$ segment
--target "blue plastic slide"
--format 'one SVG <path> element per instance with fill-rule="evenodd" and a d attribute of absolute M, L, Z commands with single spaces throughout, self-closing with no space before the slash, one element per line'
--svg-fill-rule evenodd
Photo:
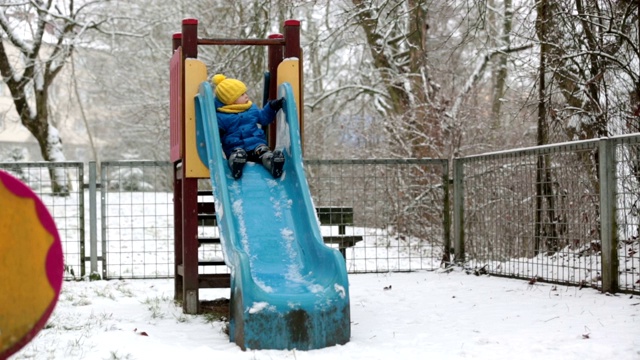
<path fill-rule="evenodd" d="M 300 135 L 295 102 L 291 87 L 287 82 L 279 86 L 279 95 L 285 97 L 284 109 L 278 113 L 277 125 L 278 131 L 277 147 L 282 149 L 285 155 L 284 173 L 281 178 L 275 180 L 261 164 L 247 163 L 240 180 L 233 179 L 222 151 L 216 117 L 213 93 L 209 82 L 203 82 L 196 97 L 197 137 L 205 139 L 206 153 L 200 155 L 210 170 L 217 217 L 225 261 L 231 271 L 230 339 L 244 349 L 316 349 L 348 342 L 350 337 L 350 312 L 348 282 L 345 262 L 340 252 L 325 245 L 321 236 L 319 224 L 303 168 Z"/>

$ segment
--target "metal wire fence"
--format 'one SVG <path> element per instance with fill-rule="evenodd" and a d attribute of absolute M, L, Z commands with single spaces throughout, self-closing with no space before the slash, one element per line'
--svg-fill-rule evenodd
<path fill-rule="evenodd" d="M 7 171 L 29 186 L 40 198 L 54 217 L 63 248 L 66 280 L 86 273 L 85 264 L 85 235 L 88 224 L 85 223 L 85 201 L 83 187 L 84 167 L 82 162 L 51 163 L 47 162 L 33 162 L 29 163 L 0 163 L 0 169 Z M 59 185 L 52 184 L 52 176 L 55 172 L 63 175 L 58 179 Z M 0 204 L 0 206 L 10 206 L 10 204 Z M 0 254 L 0 256 L 11 256 L 8 254 Z"/>
<path fill-rule="evenodd" d="M 448 226 L 444 226 L 449 211 L 445 211 L 447 162 L 442 160 L 370 160 L 324 161 L 314 160 L 305 162 L 312 194 L 322 222 L 321 229 L 329 245 L 344 250 L 349 272 L 407 271 L 439 268 L 449 241 Z M 102 237 L 102 272 L 105 278 L 133 278 L 170 277 L 174 275 L 173 242 L 173 205 L 171 192 L 156 191 L 146 183 L 163 184 L 173 166 L 168 162 L 103 162 L 100 183 L 108 185 L 101 189 Z M 222 250 L 219 244 L 202 243 L 199 249 L 199 260 L 210 264 L 222 261 Z M 198 236 L 202 238 L 219 237 L 214 218 L 205 216 L 199 222 Z M 206 191 L 211 188 L 206 181 L 200 181 L 199 202 L 213 201 Z M 200 273 L 223 273 L 228 271 L 226 267 L 200 266 Z"/>
<path fill-rule="evenodd" d="M 472 265 L 495 274 L 532 278 L 556 282 L 579 282 L 585 280 L 591 281 L 600 271 L 599 257 L 590 256 L 596 253 L 595 244 L 599 242 L 598 219 L 599 195 L 597 184 L 589 181 L 593 171 L 586 170 L 593 167 L 593 144 L 585 144 L 546 148 L 539 151 L 527 150 L 466 158 L 462 160 L 464 164 L 465 211 L 465 252 Z"/>
<path fill-rule="evenodd" d="M 317 208 L 347 208 L 353 210 L 353 224 L 346 227 L 346 235 L 361 236 L 363 241 L 346 250 L 347 269 L 351 273 L 364 272 L 430 270 L 439 268 L 448 259 L 450 246 L 448 196 L 448 163 L 444 160 L 418 159 L 402 160 L 309 160 L 304 162 L 310 189 Z M 325 228 L 325 235 L 332 236 L 340 235 L 340 227 L 329 223 Z"/>
<path fill-rule="evenodd" d="M 612 166 L 615 170 L 615 197 L 611 206 L 616 210 L 615 220 L 617 235 L 617 247 L 616 258 L 612 259 L 618 263 L 620 289 L 640 292 L 640 197 L 640 136 L 630 136 L 613 139 L 614 145 L 614 162 Z"/>
<path fill-rule="evenodd" d="M 174 265 L 173 201 L 171 163 L 164 161 L 110 161 L 101 163 L 100 179 L 101 187 L 101 241 L 102 277 L 107 278 L 160 278 L 173 276 Z"/>
<path fill-rule="evenodd" d="M 543 146 L 455 159 L 451 177 L 448 161 L 428 159 L 372 160 L 305 160 L 305 169 L 325 242 L 344 252 L 349 273 L 430 270 L 454 263 L 462 264 L 471 272 L 601 288 L 611 284 L 625 292 L 640 292 L 640 219 L 640 135 Z M 88 177 L 82 163 L 0 163 L 0 168 L 11 172 L 32 188 L 43 200 L 55 218 L 63 245 L 67 280 L 97 272 L 104 278 L 158 278 L 174 276 L 172 163 L 159 161 L 110 161 L 101 163 L 99 172 L 95 163 L 90 163 Z M 222 263 L 220 244 L 204 244 L 198 249 L 201 262 Z M 200 219 L 199 237 L 218 237 L 214 217 Z M 52 190 L 51 173 L 63 169 L 67 193 Z M 211 186 L 202 179 L 200 199 L 212 199 L 206 192 Z M 227 272 L 225 267 L 202 266 L 200 272 Z"/>
<path fill-rule="evenodd" d="M 454 189 L 457 199 L 454 203 L 456 257 L 474 272 L 529 279 L 532 283 L 538 281 L 604 288 L 610 283 L 624 291 L 634 292 L 640 290 L 638 250 L 638 221 L 634 206 L 638 199 L 638 136 L 576 142 L 466 157 L 454 161 Z M 609 221 L 604 214 L 608 208 L 617 213 L 617 219 Z M 609 184 L 604 182 L 608 167 L 613 178 Z M 610 150 L 612 156 L 609 161 L 606 155 Z M 604 261 L 612 253 L 611 260 Z"/>

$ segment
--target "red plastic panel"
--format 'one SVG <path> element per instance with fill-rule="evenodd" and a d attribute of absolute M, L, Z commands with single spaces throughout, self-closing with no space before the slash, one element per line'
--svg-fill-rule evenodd
<path fill-rule="evenodd" d="M 180 46 L 174 53 L 170 61 L 170 160 L 174 162 L 183 158 L 183 145 L 184 141 L 183 128 L 183 120 L 182 116 L 183 112 L 182 75 L 182 49 Z"/>

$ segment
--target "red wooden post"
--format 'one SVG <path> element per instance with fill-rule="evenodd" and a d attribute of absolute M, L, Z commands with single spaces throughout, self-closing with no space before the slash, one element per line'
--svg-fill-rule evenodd
<path fill-rule="evenodd" d="M 198 40 L 197 33 L 198 19 L 184 19 L 182 23 L 182 42 L 183 54 L 184 58 L 197 58 L 198 50 L 197 51 Z"/>
<path fill-rule="evenodd" d="M 182 250 L 183 311 L 188 314 L 194 314 L 198 313 L 199 303 L 198 262 L 198 221 L 197 202 L 198 178 L 188 178 L 186 173 L 187 163 L 190 159 L 183 159 L 182 199 Z M 198 44 L 197 29 L 198 23 L 198 19 L 184 19 L 182 23 L 182 43 L 183 59 L 190 58 L 197 58 L 198 52 L 197 48 Z M 193 101 L 193 99 L 184 99 L 184 86 L 182 86 L 183 101 Z M 183 109 L 182 116 L 182 124 L 185 125 L 184 113 Z M 182 82 L 184 83 L 184 73 Z"/>
<path fill-rule="evenodd" d="M 278 65 L 282 62 L 283 56 L 283 45 L 268 45 L 268 70 L 271 75 L 272 80 L 269 87 L 269 99 L 275 99 L 277 96 L 277 71 Z M 272 34 L 267 37 L 270 39 L 282 39 L 285 37 L 281 34 Z"/>
<path fill-rule="evenodd" d="M 285 41 L 284 58 L 290 58 L 294 57 L 296 58 L 300 58 L 300 20 L 286 20 L 284 23 L 284 35 Z"/>
<path fill-rule="evenodd" d="M 300 108 L 299 117 L 299 124 L 302 149 L 304 152 L 304 119 L 303 102 L 304 96 L 303 89 L 304 91 L 303 80 L 303 70 L 302 51 L 300 47 L 300 20 L 286 20 L 284 24 L 284 35 L 285 39 L 284 58 L 298 58 L 299 62 L 299 89 L 298 97 L 296 100 Z"/>
<path fill-rule="evenodd" d="M 174 51 L 179 47 L 181 46 L 182 33 L 174 33 L 172 37 L 172 50 Z"/>
<path fill-rule="evenodd" d="M 183 242 L 182 246 L 183 266 L 183 311 L 188 314 L 197 314 L 199 305 L 198 259 L 198 236 L 197 231 L 198 229 L 197 190 L 198 179 L 184 177 L 182 181 L 182 211 L 183 223 L 182 236 Z"/>
<path fill-rule="evenodd" d="M 182 187 L 183 173 L 180 162 L 173 163 L 174 183 L 173 207 L 174 211 L 174 292 L 174 300 L 179 301 L 184 301 L 183 294 L 184 285 L 183 276 L 183 256 L 182 251 L 183 245 L 183 236 L 182 232 L 183 228 L 182 199 Z"/>
<path fill-rule="evenodd" d="M 277 69 L 283 58 L 283 45 L 268 45 L 268 70 L 270 74 L 270 80 L 268 98 L 269 100 L 277 98 Z M 268 126 L 267 134 L 269 146 L 273 149 L 276 143 L 277 130 L 275 124 Z M 267 39 L 282 39 L 285 37 L 281 34 L 270 34 Z"/>

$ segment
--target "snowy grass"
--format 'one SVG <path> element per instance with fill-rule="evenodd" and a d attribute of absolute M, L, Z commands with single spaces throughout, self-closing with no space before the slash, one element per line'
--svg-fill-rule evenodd
<path fill-rule="evenodd" d="M 225 332 L 226 322 L 212 315 L 186 315 L 173 300 L 173 279 L 64 282 L 60 300 L 47 325 L 34 340 L 10 359 L 96 359 L 247 359 L 475 359 L 603 359 L 628 360 L 640 358 L 640 297 L 636 295 L 604 295 L 594 290 L 540 283 L 530 284 L 526 281 L 493 277 L 468 275 L 461 269 L 455 268 L 447 272 L 442 270 L 407 273 L 365 274 L 350 275 L 351 323 L 351 340 L 345 345 L 310 351 L 242 350 L 231 342 Z M 200 290 L 203 300 L 229 297 L 229 289 Z"/>
<path fill-rule="evenodd" d="M 411 273 L 349 274 L 351 307 L 351 341 L 345 345 L 310 351 L 243 351 L 230 341 L 226 332 L 227 323 L 217 314 L 186 315 L 173 300 L 173 279 L 134 279 L 103 281 L 68 281 L 64 283 L 59 302 L 48 323 L 35 339 L 10 359 L 157 359 L 161 358 L 224 359 L 511 359 L 612 359 L 640 359 L 640 297 L 636 295 L 606 295 L 590 288 L 572 287 L 487 276 L 473 276 L 473 270 L 485 265 L 514 274 L 525 269 L 533 276 L 562 279 L 586 275 L 570 270 L 578 262 L 594 262 L 598 267 L 599 255 L 575 249 L 564 249 L 552 256 L 516 259 L 502 262 L 471 264 L 471 269 L 452 268 L 440 269 L 442 248 L 417 239 L 393 236 L 383 229 L 347 228 L 347 235 L 360 235 L 365 239 L 347 251 L 347 266 L 350 272 L 415 270 Z M 173 271 L 171 194 L 127 194 L 108 195 L 105 220 L 107 267 L 111 276 L 171 276 Z M 62 224 L 65 249 L 71 249 L 70 261 L 79 252 L 77 222 L 65 220 Z M 45 202 L 55 202 L 54 214 L 74 218 L 74 198 L 44 198 Z M 621 245 L 626 267 L 638 272 L 637 242 Z M 204 302 L 229 297 L 229 289 L 202 289 L 200 297 Z M 325 234 L 336 235 L 337 227 L 322 227 Z M 202 250 L 205 257 L 222 256 L 214 250 Z"/>

